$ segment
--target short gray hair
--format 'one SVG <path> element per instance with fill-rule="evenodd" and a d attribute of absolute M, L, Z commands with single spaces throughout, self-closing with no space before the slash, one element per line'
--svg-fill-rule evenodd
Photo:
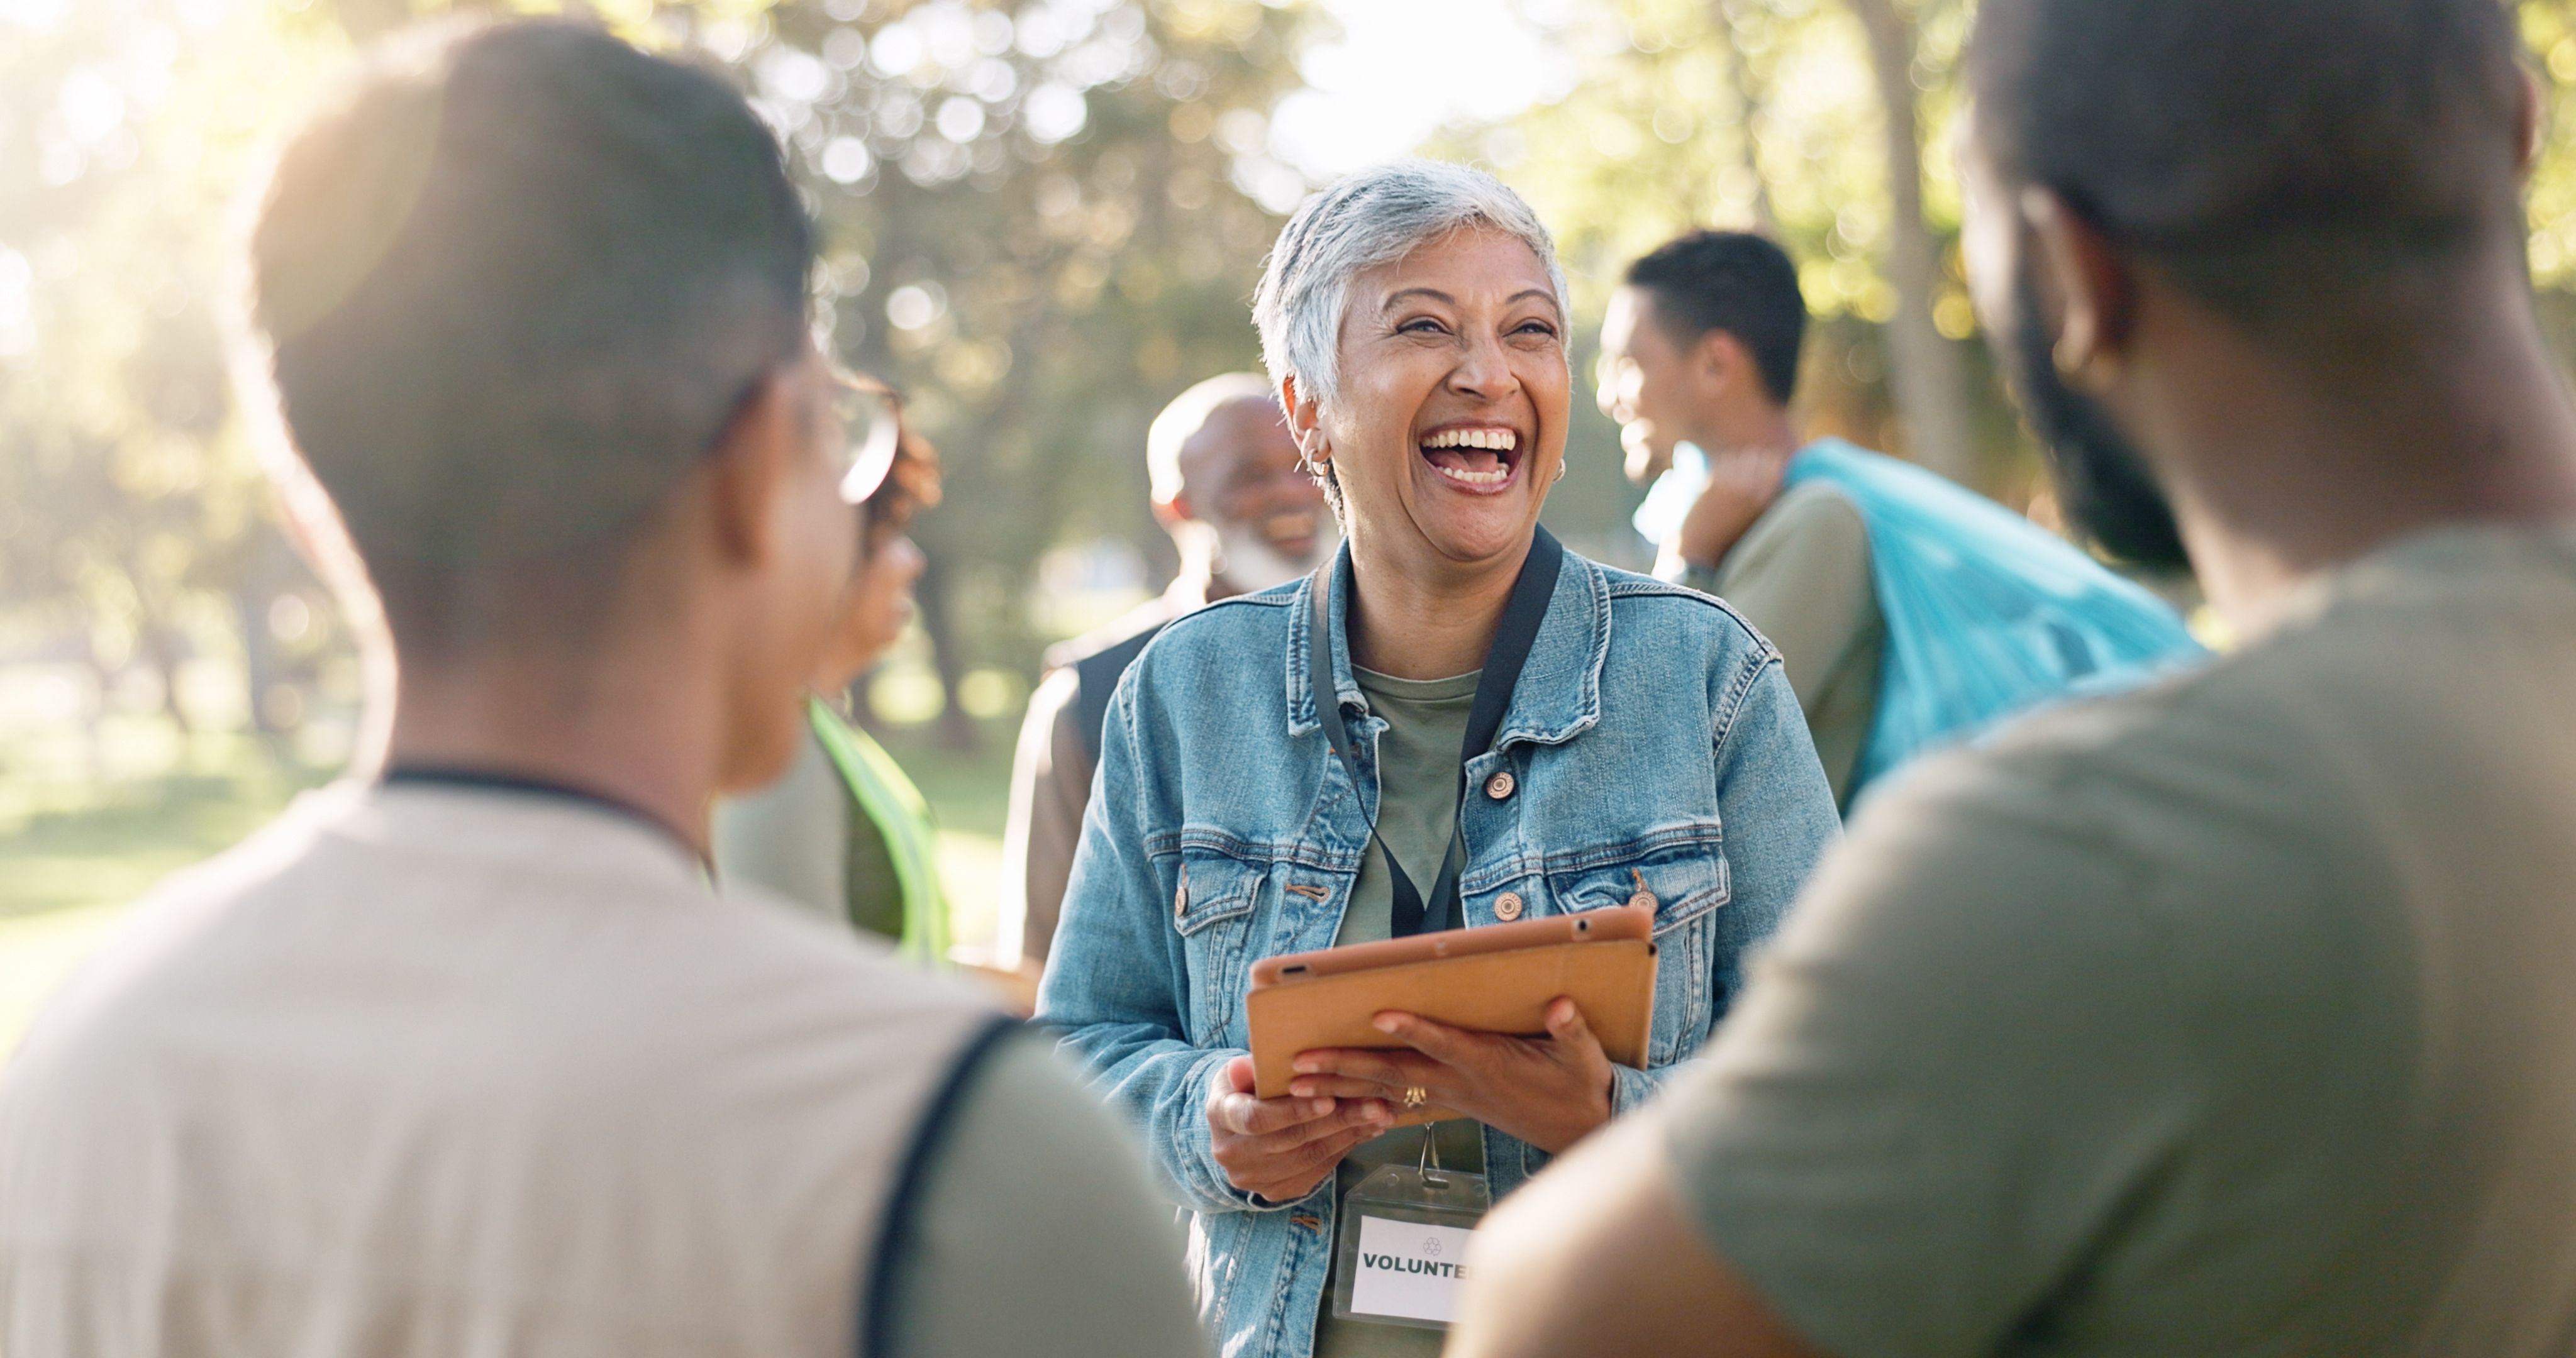
<path fill-rule="evenodd" d="M 1407 159 L 1350 174 L 1305 201 L 1286 225 L 1270 253 L 1254 299 L 1253 314 L 1273 385 L 1295 375 L 1301 399 L 1326 402 L 1338 395 L 1338 341 L 1354 278 L 1368 269 L 1396 261 L 1427 242 L 1468 226 L 1488 227 L 1523 241 L 1544 266 L 1562 312 L 1570 311 L 1566 281 L 1549 232 L 1522 197 L 1490 175 L 1468 167 L 1421 159 Z"/>

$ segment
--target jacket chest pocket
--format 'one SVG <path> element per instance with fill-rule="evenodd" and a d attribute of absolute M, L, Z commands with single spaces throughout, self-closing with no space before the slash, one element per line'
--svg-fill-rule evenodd
<path fill-rule="evenodd" d="M 1189 1040 L 1199 1046 L 1241 1046 L 1249 1038 L 1232 1030 L 1241 1012 L 1239 997 L 1246 986 L 1251 926 L 1267 885 L 1268 865 L 1241 860 L 1212 850 L 1185 848 L 1177 856 L 1173 897 L 1168 906 L 1184 952 L 1187 994 L 1183 1015 Z"/>
<path fill-rule="evenodd" d="M 1548 886 L 1557 909 L 1568 913 L 1633 905 L 1652 905 L 1658 957 L 1655 1010 L 1648 1061 L 1659 1067 L 1691 1056 L 1704 1041 L 1714 1022 L 1716 918 L 1729 899 L 1729 878 L 1720 827 L 1713 822 L 1660 829 L 1634 840 L 1550 857 Z"/>

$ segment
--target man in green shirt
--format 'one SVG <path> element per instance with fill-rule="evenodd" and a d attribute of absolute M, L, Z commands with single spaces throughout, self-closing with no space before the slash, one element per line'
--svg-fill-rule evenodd
<path fill-rule="evenodd" d="M 1695 1075 L 1654 1111 L 1608 1130 L 1513 1199 L 1482 1233 L 1452 1354 L 2321 1354 L 2566 1355 L 2576 1330 L 2576 700 L 2576 410 L 2533 315 L 2518 187 L 2538 141 L 2539 112 L 2509 11 L 2492 0 L 1986 0 L 1971 53 L 1967 251 L 1980 309 L 2080 517 L 2131 543 L 2174 527 L 2244 649 L 2200 674 L 2032 720 L 1983 748 L 1930 762 L 1864 811 L 1812 885 Z"/>
<path fill-rule="evenodd" d="M 1639 259 L 1611 300 L 1601 332 L 1598 397 L 1603 413 L 1620 422 L 1630 478 L 1658 483 L 1639 524 L 1659 545 L 1656 574 L 1723 597 L 1778 648 L 1838 803 L 1845 803 L 1877 712 L 1886 630 L 1873 587 L 1869 534 L 1855 502 L 1829 482 L 1785 485 L 1789 464 L 1805 442 L 1791 411 L 1807 315 L 1793 263 L 1777 244 L 1751 234 L 1700 231 Z"/>
<path fill-rule="evenodd" d="M 1663 549 L 1657 573 L 1727 599 L 1778 648 L 1838 803 L 1847 814 L 1878 780 L 1934 750 L 1969 739 L 2004 719 L 2079 691 L 2108 692 L 2202 655 L 2172 607 L 2021 516 L 1921 467 L 1829 437 L 1803 442 L 1790 408 L 1806 312 L 1794 264 L 1776 243 L 1744 232 L 1696 231 L 1668 243 L 1633 263 L 1603 322 L 1600 405 L 1620 422 L 1635 476 L 1666 467 L 1636 521 Z"/>

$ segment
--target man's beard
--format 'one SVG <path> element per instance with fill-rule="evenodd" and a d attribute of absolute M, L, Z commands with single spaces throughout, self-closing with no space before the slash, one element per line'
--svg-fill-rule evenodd
<path fill-rule="evenodd" d="M 1220 579 L 1242 593 L 1256 593 L 1298 579 L 1316 569 L 1339 544 L 1329 516 L 1318 513 L 1313 547 L 1302 556 L 1292 556 L 1276 548 L 1258 527 L 1245 522 L 1221 521 L 1212 524 L 1215 552 L 1213 565 Z"/>
<path fill-rule="evenodd" d="M 2014 314 L 2007 319 L 2008 333 L 1994 349 L 2026 416 L 2039 437 L 2068 525 L 2114 560 L 2153 573 L 2188 573 L 2191 564 L 2170 502 L 2154 479 L 2146 460 L 2098 402 L 2068 386 L 2056 371 L 2051 343 L 2041 324 L 2041 306 L 2025 254 L 2025 264 L 2014 290 Z"/>

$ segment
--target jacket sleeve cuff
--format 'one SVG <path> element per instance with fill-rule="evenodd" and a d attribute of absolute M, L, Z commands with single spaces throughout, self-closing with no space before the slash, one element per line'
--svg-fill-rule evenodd
<path fill-rule="evenodd" d="M 1621 1065 L 1614 1065 L 1611 1095 L 1611 1112 L 1614 1120 L 1629 1115 L 1653 1099 L 1680 1067 L 1669 1066 L 1650 1071 L 1640 1071 Z"/>
<path fill-rule="evenodd" d="M 1175 1176 L 1193 1200 L 1188 1205 L 1194 1210 L 1213 1213 L 1278 1211 L 1292 1204 L 1269 1204 L 1250 1192 L 1234 1187 L 1213 1155 L 1213 1133 L 1204 1114 L 1205 1093 L 1224 1063 L 1246 1053 L 1229 1049 L 1207 1052 L 1189 1068 L 1186 1087 L 1193 1091 L 1191 1105 L 1174 1132 Z"/>

